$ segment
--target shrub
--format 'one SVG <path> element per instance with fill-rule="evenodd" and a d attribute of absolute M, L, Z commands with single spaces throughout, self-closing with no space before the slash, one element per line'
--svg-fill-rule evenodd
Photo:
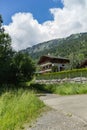
<path fill-rule="evenodd" d="M 76 69 L 64 71 L 58 72 L 49 73 L 41 74 L 37 76 L 36 77 L 37 80 L 42 80 L 43 79 L 47 80 L 52 79 L 60 79 L 69 78 L 82 77 L 87 77 L 87 68 L 82 68 L 84 69 Z"/>

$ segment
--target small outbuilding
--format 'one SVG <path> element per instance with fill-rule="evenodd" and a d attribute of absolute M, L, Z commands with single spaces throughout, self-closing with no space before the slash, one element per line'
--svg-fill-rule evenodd
<path fill-rule="evenodd" d="M 41 56 L 38 62 L 39 67 L 40 65 L 40 69 L 39 73 L 43 73 L 52 72 L 56 72 L 61 71 L 67 69 L 67 67 L 70 62 L 70 60 L 66 58 L 57 57 L 49 56 Z"/>

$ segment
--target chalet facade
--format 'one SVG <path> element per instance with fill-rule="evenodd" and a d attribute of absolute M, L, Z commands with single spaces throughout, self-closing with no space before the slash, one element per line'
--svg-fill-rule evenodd
<path fill-rule="evenodd" d="M 66 69 L 68 64 L 70 63 L 70 60 L 65 58 L 60 58 L 48 56 L 41 56 L 39 61 L 38 62 L 39 67 L 40 65 L 40 69 L 39 73 L 43 73 L 52 72 L 56 72 L 61 71 Z"/>

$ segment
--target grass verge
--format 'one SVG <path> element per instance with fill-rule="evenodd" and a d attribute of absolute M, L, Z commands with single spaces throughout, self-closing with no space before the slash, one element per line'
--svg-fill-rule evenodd
<path fill-rule="evenodd" d="M 32 120 L 36 119 L 41 112 L 42 108 L 44 108 L 45 105 L 37 98 L 33 92 L 28 91 L 21 88 L 20 89 L 13 91 L 9 91 L 5 92 L 0 95 L 0 130 L 18 130 L 22 128 L 23 130 L 23 125 L 26 121 L 30 123 L 32 122 Z"/>
<path fill-rule="evenodd" d="M 67 95 L 82 94 L 87 94 L 87 83 L 81 84 L 83 83 L 63 83 L 59 84 L 37 84 L 31 85 L 31 87 L 35 92 L 40 93 L 53 93 L 63 95 Z"/>
<path fill-rule="evenodd" d="M 51 91 L 49 92 L 62 95 L 68 95 L 81 94 L 87 94 L 87 84 L 71 83 L 63 83 L 61 84 L 53 84 L 55 85 L 51 84 L 47 85 L 46 84 L 45 89 L 47 89 L 47 91 Z"/>

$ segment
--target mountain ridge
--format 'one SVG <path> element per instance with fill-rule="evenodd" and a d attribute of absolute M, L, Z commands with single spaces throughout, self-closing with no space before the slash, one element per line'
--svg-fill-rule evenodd
<path fill-rule="evenodd" d="M 77 56 L 79 51 L 79 54 L 83 54 L 85 58 L 86 56 L 87 58 L 87 32 L 83 32 L 85 33 L 81 33 L 73 34 L 65 38 L 63 38 L 53 39 L 49 41 L 40 43 L 33 46 L 25 49 L 26 50 L 22 50 L 23 53 L 28 53 L 34 60 L 38 60 L 40 56 L 44 55 L 48 55 L 48 53 L 51 55 L 56 56 L 67 57 L 69 58 L 71 54 L 72 53 L 76 55 L 77 53 Z"/>

